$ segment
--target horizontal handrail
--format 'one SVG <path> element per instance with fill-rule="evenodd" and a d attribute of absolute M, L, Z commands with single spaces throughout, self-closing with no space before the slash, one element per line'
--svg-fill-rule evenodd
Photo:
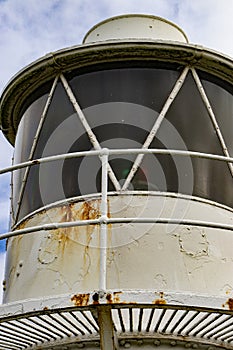
<path fill-rule="evenodd" d="M 32 233 L 39 231 L 49 231 L 58 229 L 63 228 L 67 228 L 81 226 L 94 225 L 127 223 L 152 224 L 156 224 L 185 225 L 189 225 L 217 229 L 222 229 L 226 230 L 233 231 L 233 224 L 229 224 L 217 223 L 199 220 L 185 219 L 168 218 L 152 217 L 144 217 L 136 218 L 138 217 L 116 218 L 110 218 L 101 216 L 97 219 L 71 221 L 59 223 L 60 222 L 28 227 L 23 229 L 19 229 L 6 233 L 0 235 L 0 240 L 23 234 L 27 234 Z"/>
<path fill-rule="evenodd" d="M 233 157 L 228 157 L 209 153 L 205 153 L 192 151 L 188 151 L 168 149 L 110 149 L 104 148 L 100 150 L 86 151 L 68 153 L 40 158 L 30 161 L 19 163 L 5 168 L 0 170 L 0 175 L 5 173 L 10 172 L 21 169 L 26 167 L 60 160 L 76 158 L 86 156 L 101 156 L 106 154 L 111 155 L 136 154 L 158 154 L 162 155 L 185 156 L 189 156 L 191 157 L 208 159 L 233 163 Z"/>

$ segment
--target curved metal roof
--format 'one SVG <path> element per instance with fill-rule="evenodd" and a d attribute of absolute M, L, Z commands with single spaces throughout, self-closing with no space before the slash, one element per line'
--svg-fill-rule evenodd
<path fill-rule="evenodd" d="M 217 52 L 196 45 L 169 41 L 139 40 L 114 40 L 90 44 L 86 44 L 67 48 L 54 52 L 48 54 L 27 66 L 16 75 L 12 79 L 5 88 L 0 99 L 0 125 L 3 132 L 11 144 L 14 144 L 16 132 L 19 122 L 19 116 L 23 105 L 28 96 L 45 83 L 49 81 L 61 72 L 68 72 L 72 70 L 95 65 L 129 60 L 140 61 L 152 61 L 174 63 L 185 65 L 195 66 L 196 68 L 212 74 L 228 82 L 233 84 L 233 76 L 232 72 L 233 64 L 233 60 L 229 57 Z"/>

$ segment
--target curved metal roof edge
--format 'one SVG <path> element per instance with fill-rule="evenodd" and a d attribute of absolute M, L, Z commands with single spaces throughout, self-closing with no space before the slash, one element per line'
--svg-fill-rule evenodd
<path fill-rule="evenodd" d="M 21 70 L 9 82 L 3 91 L 0 101 L 0 124 L 3 132 L 11 144 L 14 144 L 15 135 L 18 121 L 17 117 L 26 98 L 39 87 L 53 78 L 61 72 L 94 65 L 117 61 L 126 61 L 127 59 L 136 60 L 148 60 L 177 63 L 189 65 L 205 71 L 233 84 L 233 59 L 218 52 L 196 45 L 170 41 L 138 40 L 114 40 L 112 41 L 98 42 L 98 44 L 89 44 L 74 46 L 52 52 L 35 61 Z"/>

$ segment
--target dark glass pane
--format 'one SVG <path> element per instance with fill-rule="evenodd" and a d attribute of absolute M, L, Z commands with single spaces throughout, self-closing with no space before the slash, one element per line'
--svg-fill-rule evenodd
<path fill-rule="evenodd" d="M 216 118 L 225 141 L 229 153 L 233 158 L 233 137 L 232 133 L 233 129 L 233 95 L 226 89 L 221 86 L 219 86 L 210 81 L 202 79 L 202 82 L 204 87 L 210 103 Z"/>
<path fill-rule="evenodd" d="M 86 118 L 93 130 L 101 147 L 118 148 L 140 148 L 144 142 L 172 88 L 179 75 L 178 71 L 162 69 L 128 68 L 126 69 L 116 69 L 87 73 L 71 79 L 70 83 L 79 103 L 82 107 Z M 32 211 L 47 204 L 70 197 L 100 191 L 100 162 L 98 158 L 82 158 L 45 164 L 31 168 L 25 190 L 23 204 L 20 211 L 20 218 Z M 34 158 L 38 158 L 50 155 L 92 149 L 93 145 L 90 141 L 78 117 L 75 113 L 72 105 L 61 83 L 58 83 L 51 104 L 49 108 L 36 150 Z M 126 177 L 129 166 L 133 164 L 135 157 L 131 155 L 119 159 L 119 156 L 111 157 L 111 166 L 121 182 Z M 142 187 L 147 188 L 143 174 L 143 170 L 139 169 L 133 182 L 133 188 L 140 189 L 139 182 L 143 183 Z M 113 184 L 109 180 L 109 190 L 115 190 Z M 87 182 L 87 173 L 90 177 Z"/>
<path fill-rule="evenodd" d="M 177 130 L 178 138 L 167 131 L 163 123 L 157 135 L 161 140 L 166 139 L 166 147 L 169 148 L 179 149 L 223 155 L 222 147 L 217 136 L 209 115 L 194 81 L 190 73 L 182 88 L 174 102 L 171 106 L 165 119 Z M 232 178 L 227 164 L 219 161 L 207 160 L 196 158 L 192 158 L 193 176 L 193 195 L 206 198 L 231 206 L 233 205 Z M 167 171 L 169 172 L 170 167 L 168 164 Z M 182 193 L 186 193 L 185 187 Z M 173 181 L 171 175 L 171 183 Z M 233 125 L 232 122 L 228 124 Z M 215 97 L 217 101 L 217 95 Z M 229 132 L 232 134 L 232 130 Z M 174 188 L 176 192 L 178 190 Z"/>
<path fill-rule="evenodd" d="M 149 134 L 180 73 L 176 70 L 135 67 L 103 70 L 70 77 L 70 84 L 86 119 L 96 137 L 98 146 L 110 148 L 141 148 Z M 222 162 L 194 158 L 164 155 L 145 155 L 128 189 L 134 190 L 166 191 L 192 195 L 209 199 L 232 206 L 232 179 L 228 166 Z M 99 157 L 84 157 L 53 162 L 31 167 L 29 174 L 19 218 L 45 205 L 67 198 L 99 192 L 101 185 L 101 163 Z M 156 135 L 150 144 L 150 148 L 173 149 L 196 151 L 222 155 L 222 149 L 208 113 L 193 79 L 190 74 L 170 108 Z M 75 111 L 62 84 L 58 83 L 39 139 L 34 158 L 38 158 L 53 155 L 94 149 L 96 146 L 90 138 Z M 232 126 L 232 95 L 221 87 L 215 87 L 215 82 L 204 82 L 210 98 L 216 101 L 220 97 L 222 108 L 215 101 L 213 107 L 218 115 L 226 103 L 226 119 L 219 121 L 227 142 L 232 151 L 232 130 L 228 131 L 228 125 Z M 123 185 L 135 160 L 135 155 L 115 155 L 110 157 L 110 164 L 120 184 Z M 35 109 L 33 118 L 23 118 L 21 129 L 30 130 L 23 144 L 17 146 L 24 157 L 28 156 L 36 127 L 30 124 L 39 119 L 39 112 Z M 115 191 L 115 186 L 109 178 L 108 191 Z M 20 185 L 22 172 L 15 177 Z"/>
<path fill-rule="evenodd" d="M 109 102 L 126 102 L 148 107 L 156 111 L 160 111 L 175 83 L 180 73 L 177 71 L 166 69 L 134 68 L 120 69 L 116 69 L 93 72 L 75 77 L 70 80 L 70 84 L 82 108 Z"/>
<path fill-rule="evenodd" d="M 59 83 L 56 88 L 50 105 L 48 110 L 35 152 L 34 159 L 58 154 L 66 153 L 69 149 L 72 138 L 75 140 L 79 132 L 83 132 L 82 126 L 74 112 L 73 107 L 61 83 Z M 59 190 L 59 180 L 61 184 L 61 176 L 59 179 L 59 175 L 63 162 L 53 162 L 51 163 L 47 163 L 37 166 L 31 167 L 25 189 L 22 208 L 21 206 L 19 219 L 20 218 L 33 211 L 45 205 L 64 198 L 64 192 Z"/>
<path fill-rule="evenodd" d="M 23 118 L 22 118 L 18 128 L 15 146 L 14 165 L 28 160 L 31 150 L 32 145 L 43 111 L 46 102 L 49 94 L 45 94 L 31 104 L 25 112 Z M 20 191 L 21 186 L 26 167 L 22 169 L 15 171 L 13 174 L 13 184 L 14 182 L 13 191 L 13 205 L 14 213 L 16 209 Z"/>

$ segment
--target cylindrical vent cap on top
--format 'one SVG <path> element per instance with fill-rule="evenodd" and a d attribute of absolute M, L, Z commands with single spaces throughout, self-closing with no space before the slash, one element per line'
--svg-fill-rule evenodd
<path fill-rule="evenodd" d="M 110 40 L 135 39 L 142 39 L 174 41 L 183 42 L 187 43 L 188 41 L 186 34 L 175 24 L 162 18 L 155 16 L 147 15 L 134 14 L 130 15 L 124 15 L 113 17 L 101 22 L 90 29 L 84 38 L 83 43 L 89 43 Z"/>

